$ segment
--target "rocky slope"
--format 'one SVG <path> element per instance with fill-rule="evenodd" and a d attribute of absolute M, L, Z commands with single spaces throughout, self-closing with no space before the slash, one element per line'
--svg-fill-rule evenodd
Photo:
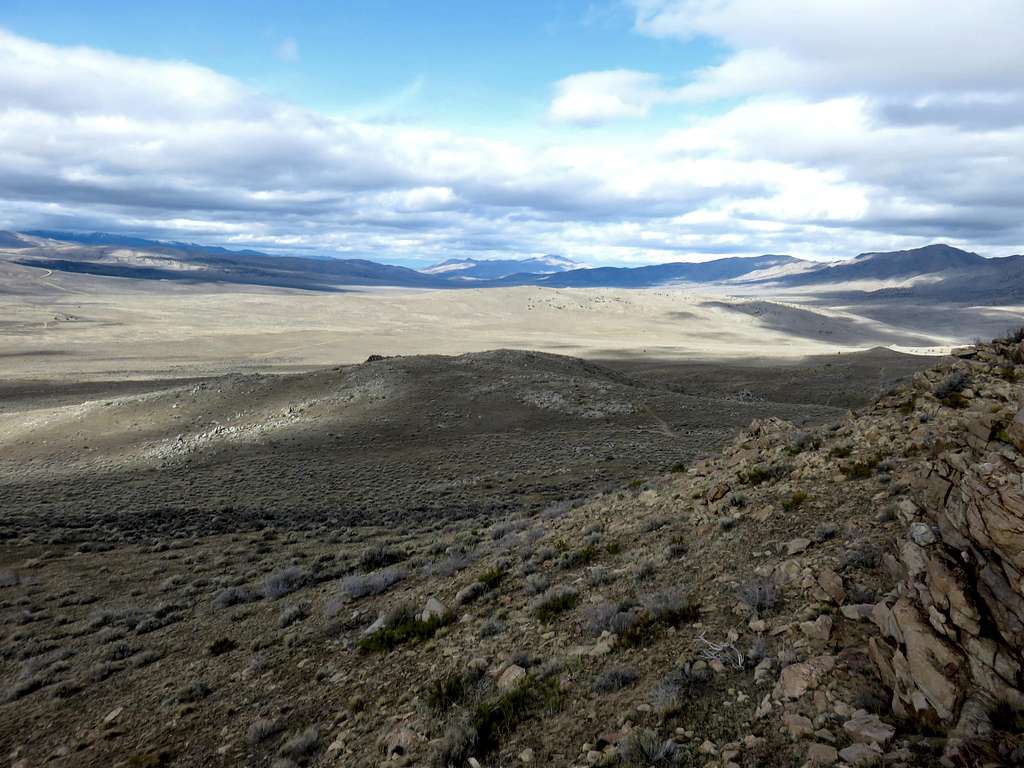
<path fill-rule="evenodd" d="M 50 542 L 36 533 L 6 543 L 0 568 L 0 613 L 4 628 L 0 746 L 18 768 L 40 765 L 459 766 L 579 766 L 1016 765 L 1024 759 L 1020 736 L 1024 519 L 1024 349 L 1019 338 L 974 347 L 836 423 L 804 430 L 772 417 L 756 422 L 721 453 L 677 471 L 578 503 L 494 523 L 481 518 L 420 527 L 277 529 L 117 545 L 90 540 L 88 532 Z"/>

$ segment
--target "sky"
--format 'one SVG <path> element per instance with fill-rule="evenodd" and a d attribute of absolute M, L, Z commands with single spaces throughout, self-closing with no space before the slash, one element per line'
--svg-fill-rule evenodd
<path fill-rule="evenodd" d="M 824 260 L 943 241 L 995 257 L 1024 251 L 1024 4 L 1019 0 L 612 0 L 259 2 L 5 0 L 0 6 L 0 228 L 101 231 L 287 253 L 371 259 L 416 266 L 451 258 L 516 258 L 556 253 L 590 264 L 624 265 L 777 253 Z"/>

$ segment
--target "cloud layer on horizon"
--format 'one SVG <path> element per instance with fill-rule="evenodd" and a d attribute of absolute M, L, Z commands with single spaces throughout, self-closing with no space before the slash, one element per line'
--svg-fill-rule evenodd
<path fill-rule="evenodd" d="M 849 3 L 824 0 L 796 15 L 797 0 L 783 0 L 770 18 L 754 0 L 636 1 L 636 29 L 641 34 L 683 40 L 709 35 L 730 49 L 721 63 L 668 84 L 656 74 L 624 70 L 577 74 L 554 84 L 551 119 L 588 125 L 644 118 L 657 110 L 679 109 L 678 125 L 650 139 L 608 129 L 567 129 L 542 143 L 517 139 L 514 129 L 501 141 L 410 123 L 378 123 L 325 114 L 269 97 L 219 73 L 187 62 L 132 58 L 99 50 L 48 45 L 0 30 L 0 218 L 0 226 L 90 229 L 401 261 L 559 253 L 593 263 L 631 263 L 771 252 L 824 258 L 945 240 L 996 255 L 1020 250 L 1024 232 L 1019 212 L 1024 194 L 1024 90 L 1012 69 L 1024 67 L 1024 8 L 1002 0 L 972 2 L 973 16 L 922 11 L 919 0 L 888 2 L 885 26 L 842 15 Z M 992 34 L 990 46 L 971 45 L 951 56 L 948 46 L 964 34 Z M 914 22 L 924 28 L 905 30 L 905 47 L 888 54 L 900 31 Z M 725 103 L 724 107 L 685 114 L 687 105 Z M 887 54 L 894 77 L 883 78 Z"/>

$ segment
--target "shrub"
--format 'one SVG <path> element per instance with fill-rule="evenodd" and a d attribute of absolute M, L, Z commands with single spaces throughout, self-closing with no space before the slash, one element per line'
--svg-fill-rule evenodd
<path fill-rule="evenodd" d="M 646 612 L 631 611 L 625 614 L 620 614 L 612 619 L 613 630 L 618 638 L 617 642 L 621 647 L 631 648 L 646 645 L 654 636 L 657 631 L 657 622 L 651 614 Z"/>
<path fill-rule="evenodd" d="M 790 440 L 787 445 L 786 450 L 790 455 L 796 455 L 806 450 L 817 448 L 820 444 L 820 439 L 811 432 L 802 431 L 796 433 Z"/>
<path fill-rule="evenodd" d="M 828 455 L 832 458 L 845 458 L 851 455 L 853 448 L 852 443 L 844 442 L 836 445 L 831 448 Z"/>
<path fill-rule="evenodd" d="M 624 668 L 613 668 L 598 676 L 592 684 L 592 691 L 599 693 L 611 693 L 636 684 L 639 679 L 639 674 L 632 669 Z"/>
<path fill-rule="evenodd" d="M 266 598 L 276 600 L 299 589 L 305 585 L 308 578 L 300 567 L 291 567 L 284 570 L 270 574 L 264 580 L 263 593 Z"/>
<path fill-rule="evenodd" d="M 501 620 L 492 617 L 490 618 L 482 624 L 479 631 L 479 636 L 482 638 L 493 637 L 504 633 L 506 626 Z"/>
<path fill-rule="evenodd" d="M 389 567 L 367 574 L 353 574 L 346 577 L 342 580 L 340 587 L 342 594 L 350 600 L 356 600 L 369 595 L 377 595 L 385 592 L 397 583 L 403 580 L 407 575 L 404 569 L 395 567 Z"/>
<path fill-rule="evenodd" d="M 585 628 L 588 633 L 596 637 L 606 631 L 614 632 L 613 623 L 617 616 L 621 615 L 630 617 L 630 620 L 635 621 L 636 614 L 628 603 L 615 603 L 606 601 L 587 608 L 585 612 Z M 620 623 L 626 623 L 627 619 L 621 619 Z"/>
<path fill-rule="evenodd" d="M 815 537 L 817 541 L 822 542 L 835 538 L 838 534 L 838 527 L 835 523 L 827 522 L 823 522 L 818 525 L 815 532 Z"/>
<path fill-rule="evenodd" d="M 253 722 L 250 726 L 247 732 L 247 740 L 250 745 L 255 746 L 280 733 L 284 728 L 284 723 L 278 719 L 260 718 Z"/>
<path fill-rule="evenodd" d="M 296 760 L 301 760 L 315 752 L 320 745 L 320 736 L 319 729 L 315 726 L 310 726 L 302 731 L 293 734 L 283 743 L 278 752 L 280 756 Z"/>
<path fill-rule="evenodd" d="M 562 569 L 567 570 L 573 569 L 591 563 L 597 556 L 597 549 L 592 545 L 588 545 L 564 555 L 559 564 Z"/>
<path fill-rule="evenodd" d="M 1006 333 L 1006 339 L 1013 343 L 1019 343 L 1024 341 L 1024 325 L 1009 329 Z"/>
<path fill-rule="evenodd" d="M 220 590 L 215 596 L 213 601 L 215 607 L 221 609 L 241 604 L 257 601 L 263 598 L 262 593 L 248 586 L 239 586 L 235 587 L 230 587 Z"/>
<path fill-rule="evenodd" d="M 363 552 L 360 557 L 359 564 L 360 568 L 365 571 L 371 571 L 391 565 L 406 559 L 406 554 L 383 543 L 379 543 L 370 547 Z"/>
<path fill-rule="evenodd" d="M 733 492 L 729 494 L 727 502 L 729 507 L 738 509 L 746 506 L 747 502 L 747 498 L 745 494 L 741 492 Z"/>
<path fill-rule="evenodd" d="M 745 484 L 755 486 L 767 482 L 776 482 L 790 473 L 792 468 L 786 464 L 758 464 L 745 471 L 740 473 L 739 480 Z"/>
<path fill-rule="evenodd" d="M 436 634 L 439 629 L 452 623 L 454 618 L 451 613 L 432 616 L 426 620 L 406 615 L 393 621 L 386 622 L 387 626 L 360 640 L 356 647 L 360 653 L 379 652 L 386 652 L 400 645 L 408 643 L 416 643 L 430 639 Z"/>
<path fill-rule="evenodd" d="M 545 574 L 530 574 L 525 581 L 525 586 L 528 593 L 535 595 L 540 594 L 547 590 L 550 585 L 550 581 Z"/>
<path fill-rule="evenodd" d="M 863 542 L 854 545 L 843 554 L 842 568 L 865 569 L 872 569 L 878 567 L 881 562 L 882 556 L 881 550 L 876 546 L 868 542 Z"/>
<path fill-rule="evenodd" d="M 646 581 L 652 578 L 657 572 L 657 565 L 653 560 L 647 559 L 640 562 L 636 571 L 636 577 L 638 581 Z"/>
<path fill-rule="evenodd" d="M 945 404 L 957 407 L 961 405 L 962 397 L 959 397 L 960 393 L 970 385 L 970 377 L 965 371 L 953 371 L 943 378 L 933 389 L 933 393 L 935 397 Z"/>
<path fill-rule="evenodd" d="M 664 715 L 679 713 L 687 706 L 691 699 L 700 694 L 702 690 L 710 684 L 712 674 L 709 668 L 705 667 L 698 669 L 691 663 L 687 663 L 680 667 L 672 670 L 653 690 L 651 698 L 656 711 Z"/>
<path fill-rule="evenodd" d="M 553 710 L 557 707 L 560 696 L 559 682 L 554 677 L 542 680 L 527 675 L 520 684 L 497 699 L 483 702 L 475 708 L 469 725 L 475 736 L 477 754 L 487 754 L 498 748 L 501 738 L 515 730 L 518 725 L 536 713 Z"/>
<path fill-rule="evenodd" d="M 89 625 L 91 629 L 99 629 L 111 626 L 122 627 L 133 631 L 145 617 L 144 613 L 136 608 L 128 607 L 121 608 L 107 608 L 94 611 L 91 616 Z"/>
<path fill-rule="evenodd" d="M 178 689 L 171 699 L 172 703 L 179 704 L 193 703 L 206 698 L 212 693 L 212 689 L 203 680 L 196 680 L 189 684 Z"/>
<path fill-rule="evenodd" d="M 450 554 L 443 560 L 428 569 L 429 572 L 447 578 L 469 567 L 475 561 L 473 555 L 464 550 L 458 550 Z"/>
<path fill-rule="evenodd" d="M 844 476 L 851 480 L 858 479 L 865 479 L 871 477 L 879 462 L 878 457 L 869 457 L 867 458 L 846 463 L 841 466 L 840 470 Z"/>
<path fill-rule="evenodd" d="M 643 606 L 656 621 L 671 626 L 678 626 L 683 623 L 698 621 L 700 617 L 700 607 L 693 599 L 690 594 L 682 590 L 671 588 L 652 593 L 641 599 Z"/>
<path fill-rule="evenodd" d="M 801 491 L 796 491 L 783 498 L 781 505 L 784 511 L 793 511 L 800 507 L 808 497 L 808 493 Z"/>
<path fill-rule="evenodd" d="M 759 613 L 771 611 L 779 606 L 783 599 L 783 592 L 780 586 L 770 577 L 758 577 L 741 585 L 738 590 L 738 594 L 741 600 L 751 608 Z"/>
<path fill-rule="evenodd" d="M 541 622 L 549 623 L 559 615 L 575 607 L 579 598 L 578 590 L 565 585 L 557 585 L 548 589 L 533 606 L 534 613 Z"/>
<path fill-rule="evenodd" d="M 657 733 L 649 729 L 636 729 L 630 733 L 621 746 L 621 756 L 623 764 L 632 768 L 648 768 L 652 766 L 673 766 L 679 761 L 679 746 L 671 740 L 662 740 Z"/>
<path fill-rule="evenodd" d="M 589 586 L 596 587 L 610 583 L 614 579 L 611 573 L 607 568 L 600 566 L 596 566 L 589 569 L 587 573 L 587 582 Z"/>
<path fill-rule="evenodd" d="M 309 603 L 305 602 L 301 602 L 290 606 L 286 606 L 281 612 L 279 618 L 279 627 L 286 628 L 295 622 L 303 620 L 310 615 L 311 608 Z"/>
<path fill-rule="evenodd" d="M 465 702 L 473 688 L 479 679 L 479 674 L 467 671 L 468 672 L 454 672 L 436 680 L 428 687 L 426 695 L 427 705 L 435 712 L 445 712 L 453 706 Z"/>
<path fill-rule="evenodd" d="M 497 541 L 503 538 L 510 533 L 520 531 L 527 527 L 528 523 L 526 520 L 506 520 L 493 525 L 490 530 L 490 535 L 492 540 Z"/>
<path fill-rule="evenodd" d="M 493 590 L 498 587 L 506 575 L 506 571 L 500 567 L 496 566 L 484 572 L 479 578 L 478 582 L 484 585 L 487 590 Z"/>

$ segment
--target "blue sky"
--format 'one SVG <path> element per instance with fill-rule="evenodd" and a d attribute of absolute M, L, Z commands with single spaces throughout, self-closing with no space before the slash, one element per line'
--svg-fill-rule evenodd
<path fill-rule="evenodd" d="M 457 256 L 504 258 L 556 252 L 594 264 L 643 263 L 774 252 L 822 259 L 943 240 L 995 255 L 1022 250 L 1019 180 L 1024 172 L 1024 6 L 1016 0 L 954 0 L 941 6 L 921 0 L 608 0 L 604 2 L 89 2 L 5 0 L 0 15 L 0 227 L 96 229 L 282 251 L 365 257 L 415 265 Z"/>
<path fill-rule="evenodd" d="M 711 63 L 721 55 L 713 41 L 705 38 L 684 44 L 650 38 L 633 31 L 631 8 L 619 2 L 551 2 L 485 3 L 462 0 L 438 3 L 387 0 L 331 3 L 311 2 L 101 2 L 79 3 L 6 0 L 0 20 L 12 32 L 60 45 L 87 45 L 140 57 L 188 60 L 236 78 L 262 91 L 323 111 L 420 120 L 496 133 L 512 119 L 530 130 L 558 130 L 558 126 L 544 121 L 553 82 L 576 72 L 620 68 L 660 72 L 672 77 Z"/>

